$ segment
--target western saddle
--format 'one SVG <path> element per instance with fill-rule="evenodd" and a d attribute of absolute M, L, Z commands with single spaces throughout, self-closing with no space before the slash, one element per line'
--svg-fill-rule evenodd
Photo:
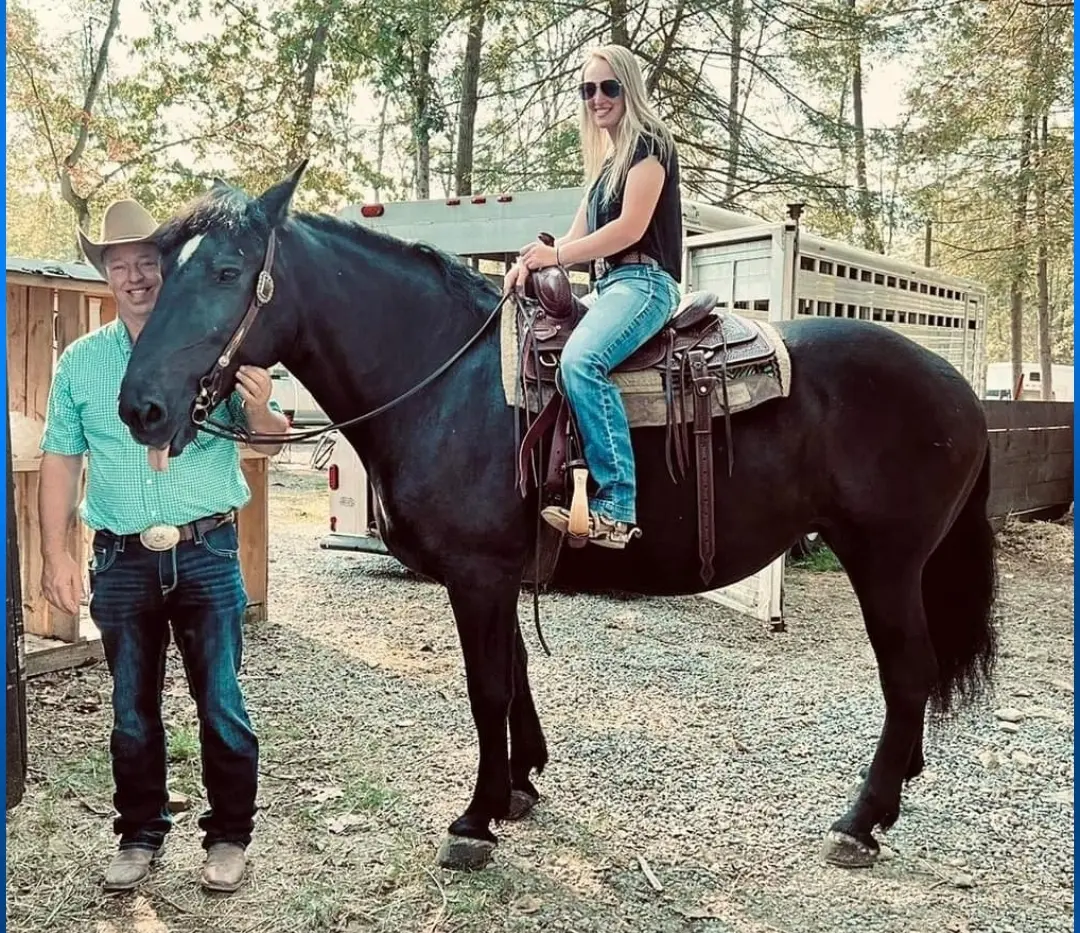
<path fill-rule="evenodd" d="M 733 375 L 748 368 L 776 364 L 776 348 L 755 322 L 718 308 L 719 298 L 708 290 L 686 293 L 668 324 L 613 370 L 613 374 L 655 371 L 661 378 L 664 394 L 667 468 L 675 483 L 689 468 L 689 425 L 692 420 L 697 484 L 699 550 L 703 583 L 710 584 L 715 553 L 712 426 L 714 397 L 718 391 L 725 422 L 728 475 L 734 468 L 728 387 Z M 567 271 L 554 265 L 530 274 L 523 293 L 517 293 L 517 331 L 520 340 L 519 383 L 538 411 L 520 443 L 517 468 L 520 494 L 527 495 L 530 458 L 542 437 L 553 431 L 545 481 L 539 482 L 541 505 L 570 503 L 570 527 L 566 539 L 571 547 L 581 547 L 587 542 L 588 516 L 586 489 L 587 474 L 569 405 L 561 389 L 559 366 L 562 349 L 588 309 L 572 292 Z M 687 416 L 687 395 L 692 396 L 692 415 Z"/>

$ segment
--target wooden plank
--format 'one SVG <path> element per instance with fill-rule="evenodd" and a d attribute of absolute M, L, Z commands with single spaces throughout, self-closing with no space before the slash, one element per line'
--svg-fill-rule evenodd
<path fill-rule="evenodd" d="M 241 566 L 249 605 L 266 604 L 268 592 L 268 535 L 269 521 L 268 498 L 268 459 L 264 456 L 241 458 L 242 470 L 252 493 L 250 501 L 237 516 Z"/>
<path fill-rule="evenodd" d="M 106 295 L 102 296 L 101 301 L 99 319 L 99 325 L 104 325 L 116 319 L 117 315 L 117 308 L 115 300 L 111 293 L 107 293 Z"/>
<path fill-rule="evenodd" d="M 57 643 L 27 651 L 26 658 L 26 668 L 27 678 L 80 666 L 105 659 L 100 637 L 90 639 L 85 639 L 73 644 Z"/>
<path fill-rule="evenodd" d="M 6 272 L 6 284 L 22 287 L 55 289 L 59 291 L 71 291 L 88 295 L 98 295 L 102 296 L 111 294 L 106 283 L 99 280 L 84 281 L 57 277 L 14 272 Z"/>
<path fill-rule="evenodd" d="M 27 335 L 29 292 L 25 286 L 13 285 L 8 282 L 6 296 L 7 336 L 8 409 L 27 414 L 26 354 L 27 350 Z"/>
<path fill-rule="evenodd" d="M 89 315 L 88 298 L 79 292 L 64 290 L 57 294 L 57 357 L 78 337 L 87 333 L 89 329 Z"/>
<path fill-rule="evenodd" d="M 991 430 L 1004 428 L 1073 425 L 1073 402 L 1062 402 L 982 400 L 988 426 Z"/>
<path fill-rule="evenodd" d="M 1059 505 L 1068 505 L 1073 499 L 1073 486 L 1071 478 L 1032 483 L 1022 486 L 1011 486 L 992 489 L 988 504 L 988 513 L 993 516 L 1001 516 Z"/>
<path fill-rule="evenodd" d="M 40 530 L 37 519 L 38 472 L 15 474 L 16 511 L 20 546 L 20 558 L 24 624 L 24 629 L 27 633 L 48 637 L 52 636 L 49 608 L 41 592 L 40 584 L 43 566 L 40 550 Z"/>
<path fill-rule="evenodd" d="M 1022 477 L 1027 474 L 1040 476 L 1044 479 L 1055 478 L 1072 478 L 1074 454 L 1072 450 L 1064 450 L 1046 453 L 1020 449 L 1014 449 L 996 455 L 992 454 L 991 465 L 991 484 L 995 486 L 1001 482 L 1003 477 Z"/>
<path fill-rule="evenodd" d="M 54 302 L 54 293 L 52 289 L 30 289 L 28 314 L 26 372 L 27 398 L 27 414 L 37 420 L 44 422 L 47 411 L 48 395 L 52 379 Z"/>

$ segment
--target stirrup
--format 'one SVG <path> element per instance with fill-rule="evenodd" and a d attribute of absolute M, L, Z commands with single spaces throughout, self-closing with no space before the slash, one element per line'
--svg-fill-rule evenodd
<path fill-rule="evenodd" d="M 612 520 L 589 509 L 587 535 L 574 537 L 584 537 L 591 543 L 611 549 L 624 549 L 629 541 L 642 535 L 641 529 L 624 522 Z M 549 506 L 542 510 L 541 515 L 548 523 L 564 534 L 569 534 L 570 510 L 557 506 Z"/>

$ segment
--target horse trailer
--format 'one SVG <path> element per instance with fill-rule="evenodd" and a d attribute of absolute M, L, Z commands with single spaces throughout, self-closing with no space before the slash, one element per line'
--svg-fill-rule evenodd
<path fill-rule="evenodd" d="M 899 332 L 950 361 L 982 397 L 986 378 L 984 351 L 987 292 L 981 284 L 804 232 L 795 219 L 770 223 L 691 200 L 684 200 L 683 292 L 708 289 L 719 297 L 721 306 L 750 318 L 781 322 L 803 316 L 847 317 L 874 322 Z M 497 281 L 520 247 L 544 230 L 559 236 L 571 223 L 584 189 L 573 189 L 348 207 L 341 214 L 403 239 L 422 241 L 452 252 L 482 271 L 486 262 L 498 267 L 486 270 Z M 375 514 L 377 504 L 360 459 L 345 439 L 335 435 L 326 455 L 331 527 L 319 545 L 326 549 L 387 553 L 378 536 Z M 775 626 L 782 626 L 784 555 L 751 577 L 701 595 Z M 581 271 L 570 272 L 577 291 L 589 287 Z"/>

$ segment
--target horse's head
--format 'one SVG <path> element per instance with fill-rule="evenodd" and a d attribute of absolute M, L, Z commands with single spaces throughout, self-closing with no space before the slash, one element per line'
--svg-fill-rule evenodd
<path fill-rule="evenodd" d="M 240 363 L 268 366 L 279 360 L 292 328 L 282 315 L 275 315 L 274 288 L 274 247 L 295 190 L 307 162 L 256 198 L 220 181 L 211 190 L 161 226 L 156 236 L 162 251 L 163 281 L 154 309 L 136 341 L 120 391 L 118 413 L 138 443 L 179 454 L 198 431 L 192 419 L 194 402 L 196 418 L 231 393 Z"/>

